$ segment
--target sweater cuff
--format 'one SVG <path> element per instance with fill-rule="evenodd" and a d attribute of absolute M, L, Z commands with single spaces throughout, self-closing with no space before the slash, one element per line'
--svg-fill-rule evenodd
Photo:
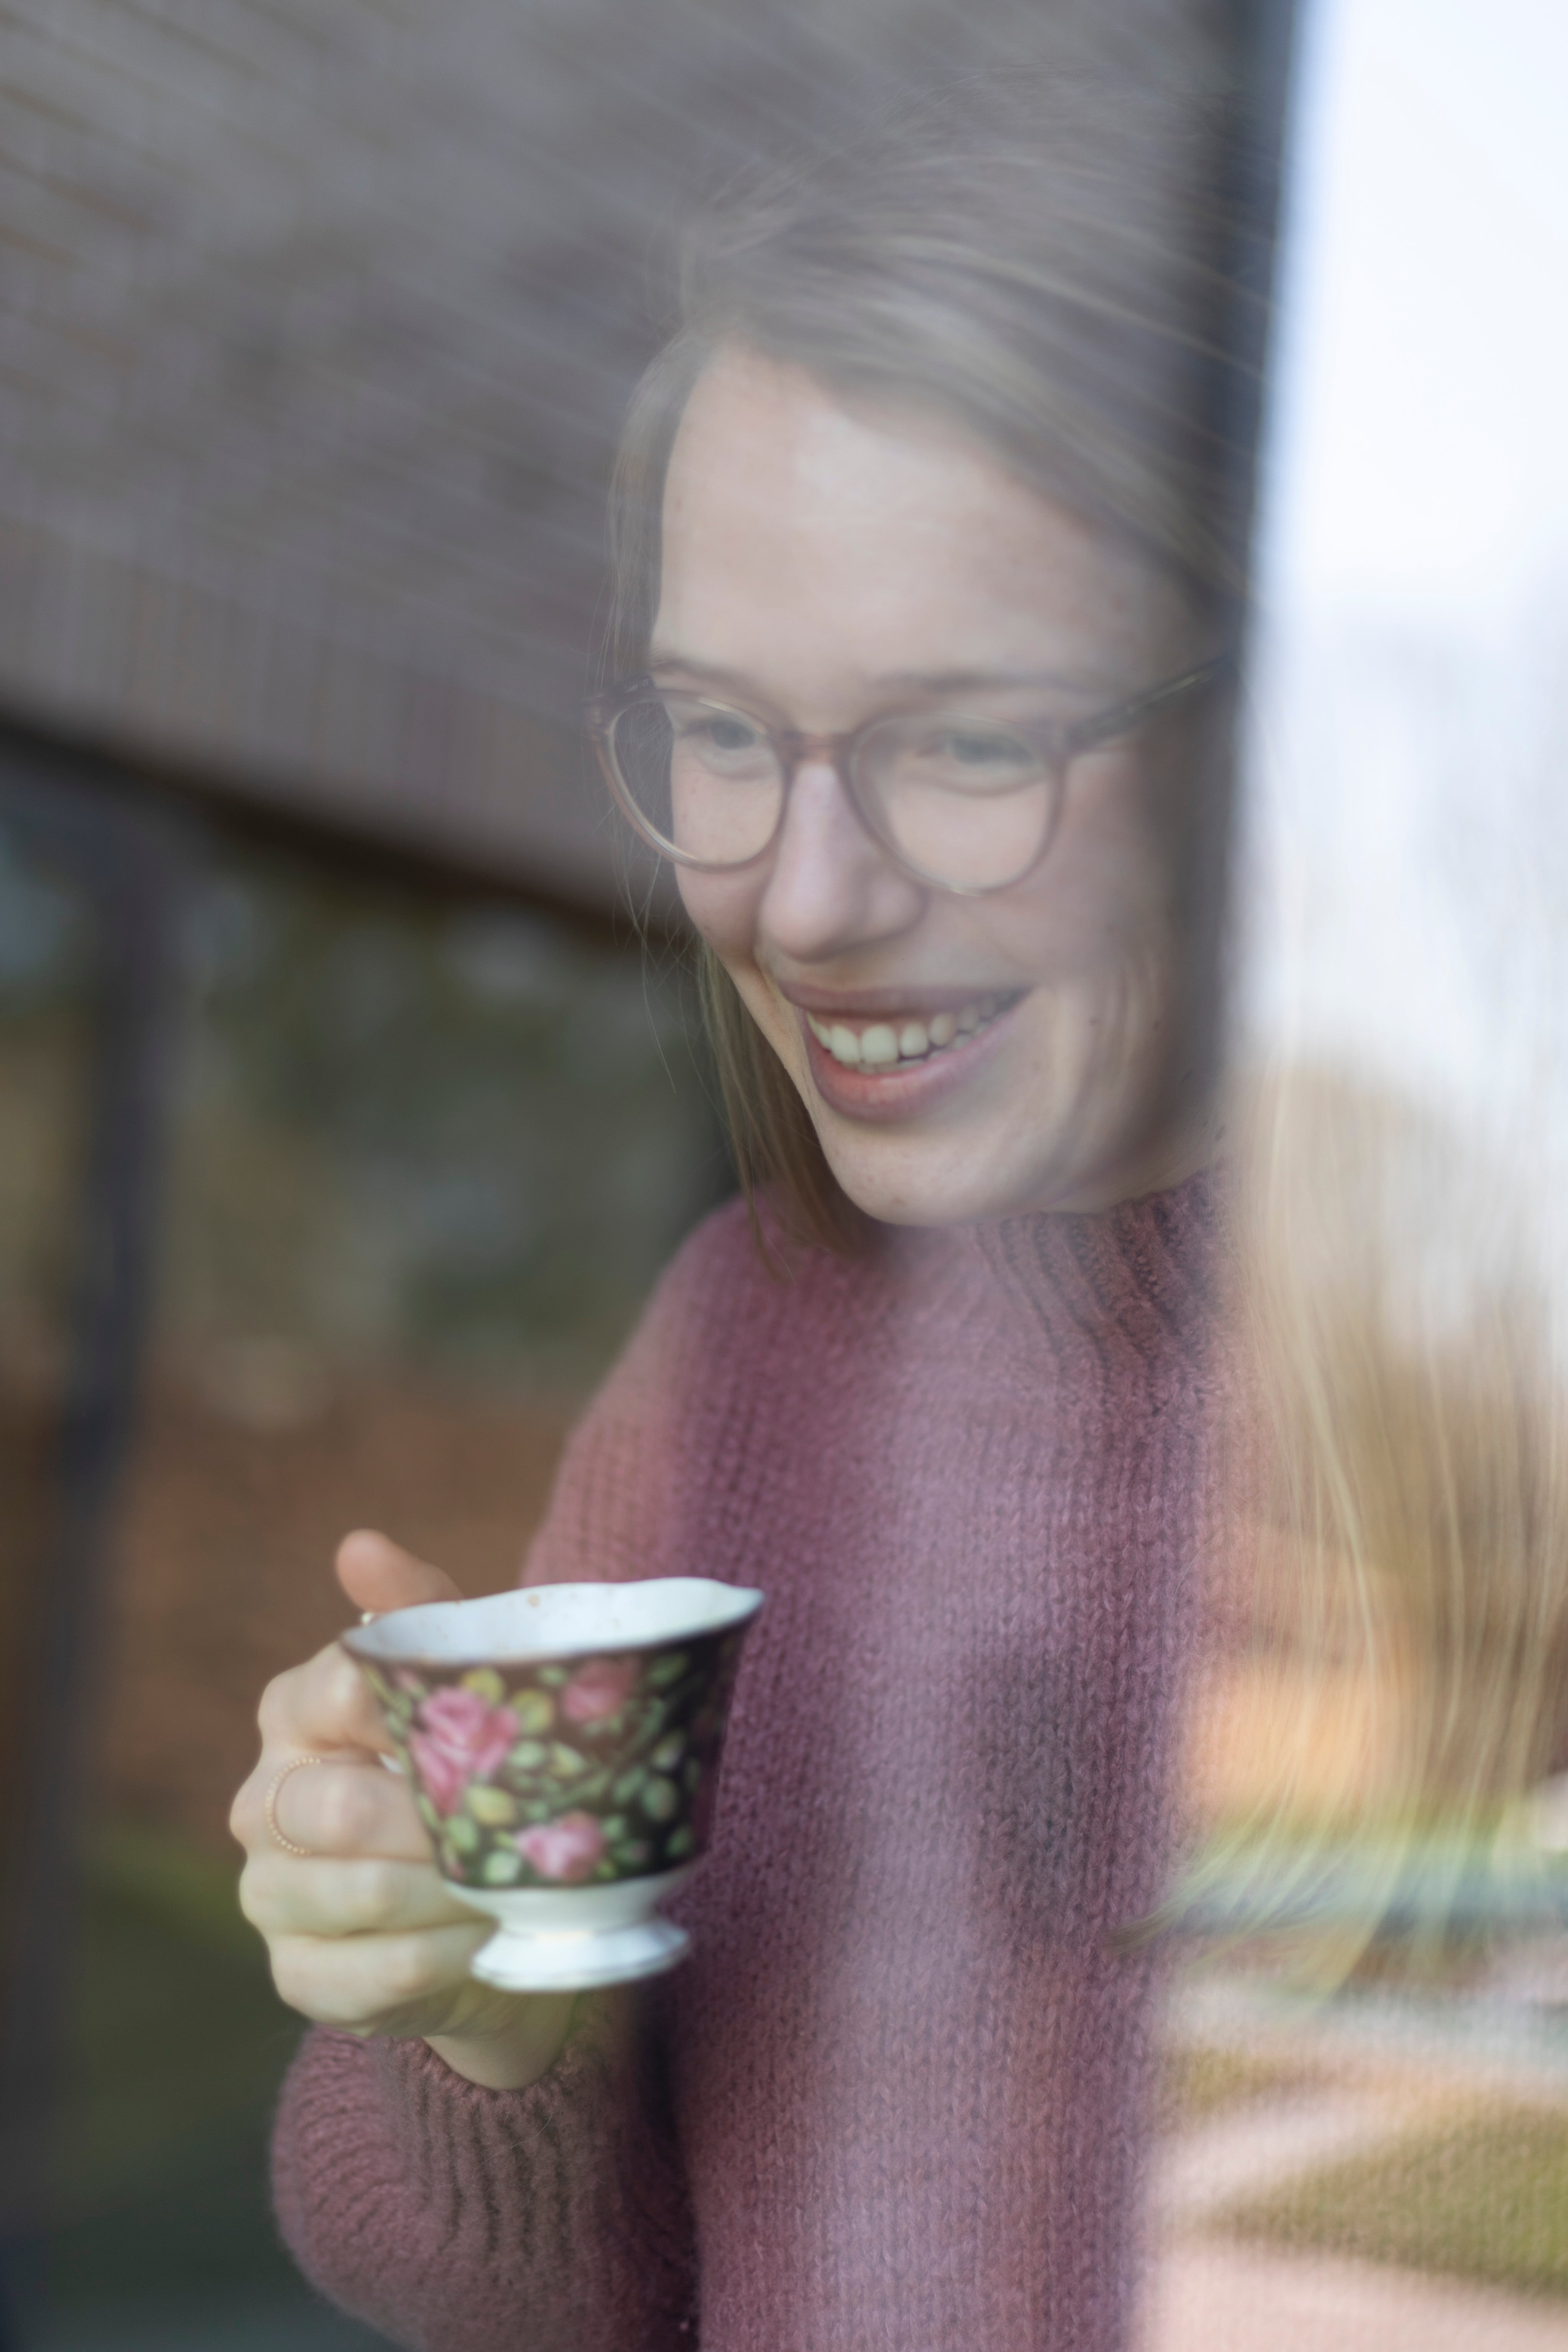
<path fill-rule="evenodd" d="M 369 2041 L 321 2028 L 308 2035 L 284 2089 L 275 2145 L 274 2189 L 282 2234 L 306 2273 L 332 2300 L 421 2352 L 512 2352 L 520 2314 L 527 2316 L 530 2343 L 559 2352 L 639 2352 L 680 2342 L 693 2292 L 691 2224 L 679 2158 L 648 2074 L 649 2051 L 627 2006 L 584 1995 L 560 2057 L 540 2081 L 518 2090 L 489 2090 L 463 2079 L 421 2041 Z"/>
<path fill-rule="evenodd" d="M 569 2144 L 612 2091 L 604 2032 L 586 2003 L 574 2015 L 563 2049 L 545 2074 L 522 2088 L 500 2090 L 475 2084 L 455 2071 L 423 2040 L 375 2038 L 361 2044 L 369 2059 L 371 2076 L 389 2141 L 397 2150 L 404 2179 L 423 2194 L 437 2194 L 452 2179 L 455 2154 L 461 2147 L 488 2179 L 500 2168 L 514 2172 L 524 2151 Z"/>

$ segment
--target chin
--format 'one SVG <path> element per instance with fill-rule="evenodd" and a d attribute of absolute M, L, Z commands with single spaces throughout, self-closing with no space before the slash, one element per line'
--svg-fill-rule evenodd
<path fill-rule="evenodd" d="M 1182 1181 L 1209 1157 L 1200 1139 L 1139 1118 L 1107 1125 L 1096 1134 L 1083 1120 L 1070 1120 L 1057 1134 L 998 1135 L 988 1147 L 979 1139 L 874 1136 L 846 1130 L 846 1123 L 818 1118 L 815 1122 L 829 1168 L 844 1193 L 868 1217 L 889 1225 L 917 1227 L 952 1226 L 1038 1213 L 1095 1213 Z"/>
<path fill-rule="evenodd" d="M 991 1221 L 1064 1204 L 1078 1186 L 1079 1171 L 1037 1170 L 1010 1177 L 984 1154 L 966 1154 L 963 1168 L 952 1166 L 944 1154 L 907 1148 L 888 1156 L 844 1142 L 817 1129 L 830 1170 L 842 1191 L 861 1213 L 878 1223 L 897 1226 L 933 1228 Z"/>

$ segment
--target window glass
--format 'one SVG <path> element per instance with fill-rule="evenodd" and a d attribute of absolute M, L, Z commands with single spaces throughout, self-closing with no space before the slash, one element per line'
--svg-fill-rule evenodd
<path fill-rule="evenodd" d="M 1568 1609 L 1564 1581 L 1563 940 L 1568 938 L 1568 839 L 1562 818 L 1568 472 L 1558 414 L 1568 347 L 1558 287 L 1568 253 L 1568 152 L 1549 116 L 1568 58 L 1563 14 L 1521 0 L 1487 11 L 1402 0 L 1316 0 L 1300 12 L 1262 490 L 1238 873 L 1235 1016 L 1239 1100 L 1256 1116 L 1248 1184 L 1252 1405 L 1273 1428 L 1275 1469 L 1232 1530 L 1236 1635 L 1195 1713 L 1189 1792 L 1205 1831 L 1190 1890 L 1202 1963 L 1172 2004 L 1182 2108 L 1166 2173 L 1176 2227 L 1160 2287 L 1163 2328 L 1223 2336 L 1235 2311 L 1277 2345 L 1310 2344 L 1331 2307 L 1335 2340 L 1542 2344 L 1561 2330 L 1568 2277 Z"/>

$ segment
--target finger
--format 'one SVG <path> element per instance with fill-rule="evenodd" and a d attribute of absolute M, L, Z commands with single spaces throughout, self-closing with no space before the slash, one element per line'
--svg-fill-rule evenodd
<path fill-rule="evenodd" d="M 274 1762 L 283 1763 L 290 1751 L 301 1754 L 343 1750 L 393 1754 L 393 1746 L 381 1708 L 356 1662 L 334 1642 L 300 1666 L 277 1678 L 264 1692 L 258 1717 L 264 1747 L 279 1751 Z"/>
<path fill-rule="evenodd" d="M 405 1779 L 373 1761 L 335 1758 L 295 1762 L 269 1748 L 236 1802 L 234 1832 L 249 1853 L 283 1853 L 289 1845 L 306 1849 L 308 1858 L 373 1858 L 431 1864 L 432 1847 Z"/>
<path fill-rule="evenodd" d="M 474 1922 L 474 1913 L 453 1896 L 430 1863 L 384 1859 L 300 1859 L 261 1850 L 248 1862 L 240 1885 L 240 1904 L 246 1916 L 269 1939 L 286 1936 L 329 1937 L 388 1934 Z"/>
<path fill-rule="evenodd" d="M 352 1937 L 281 1937 L 270 1945 L 274 1979 L 281 1999 L 318 2022 L 357 2030 L 392 2030 L 407 2021 L 412 2031 L 437 2032 L 468 1990 L 468 1968 L 474 1952 L 494 1933 L 493 1922 L 477 1917 L 467 1923 L 389 1935 Z M 415 2022 L 423 2010 L 430 2022 Z"/>
<path fill-rule="evenodd" d="M 336 1555 L 336 1571 L 343 1591 L 359 1610 L 380 1613 L 430 1601 L 462 1599 L 458 1586 L 445 1572 L 421 1560 L 380 1532 L 358 1529 L 344 1538 Z"/>

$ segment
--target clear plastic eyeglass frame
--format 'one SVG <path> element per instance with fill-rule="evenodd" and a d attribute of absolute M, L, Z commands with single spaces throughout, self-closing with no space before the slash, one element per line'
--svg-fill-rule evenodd
<path fill-rule="evenodd" d="M 737 874 L 766 858 L 782 830 L 795 774 L 809 761 L 831 765 L 861 826 L 895 866 L 921 886 L 974 897 L 1014 887 L 1037 866 L 1050 846 L 1060 809 L 1062 783 L 1073 761 L 1089 751 L 1133 732 L 1172 707 L 1233 676 L 1237 658 L 1229 650 L 1068 727 L 1053 730 L 1043 750 L 1046 767 L 1056 782 L 1054 801 L 1037 843 L 1023 864 L 999 879 L 970 884 L 928 869 L 909 856 L 893 835 L 875 790 L 867 787 L 865 753 L 881 731 L 908 721 L 913 712 L 883 713 L 847 734 L 818 735 L 773 728 L 742 708 L 694 695 L 680 698 L 697 710 L 742 721 L 770 751 L 778 769 L 779 800 L 776 816 L 767 838 L 738 858 L 706 859 L 679 846 L 649 818 L 623 771 L 616 738 L 630 714 L 665 701 L 666 696 L 646 672 L 587 700 L 584 715 L 614 800 L 637 834 L 661 856 L 695 871 Z"/>

